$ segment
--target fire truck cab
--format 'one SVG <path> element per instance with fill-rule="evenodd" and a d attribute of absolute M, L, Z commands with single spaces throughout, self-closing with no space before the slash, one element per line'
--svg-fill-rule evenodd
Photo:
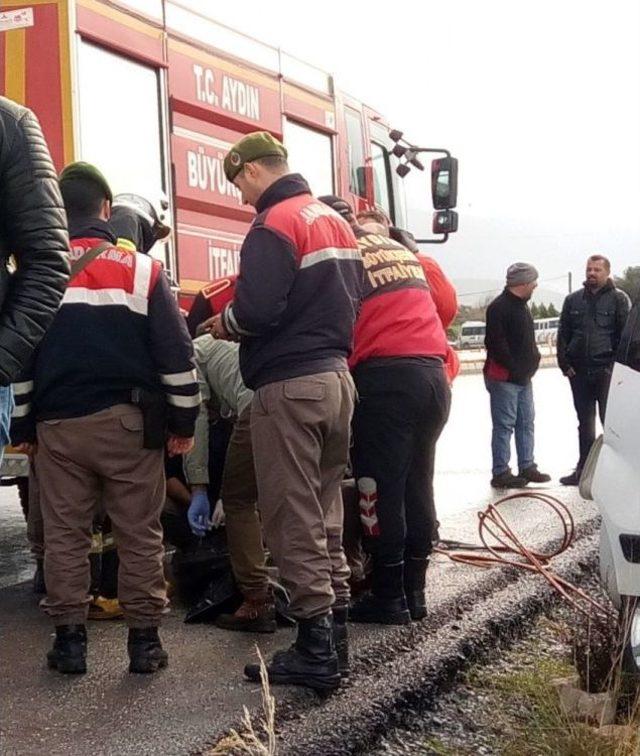
<path fill-rule="evenodd" d="M 242 204 L 239 192 L 224 176 L 223 158 L 230 145 L 247 132 L 264 129 L 283 139 L 288 149 L 291 169 L 303 173 L 315 194 L 340 193 L 357 209 L 377 205 L 384 209 L 397 227 L 407 228 L 401 174 L 420 165 L 418 154 L 427 151 L 405 142 L 400 132 L 391 132 L 382 116 L 339 90 L 330 75 L 281 51 L 229 28 L 175 0 L 4 0 L 0 14 L 0 93 L 31 108 L 39 116 L 57 169 L 78 158 L 98 165 L 116 192 L 167 193 L 175 232 L 170 242 L 155 251 L 179 285 L 184 306 L 209 281 L 237 272 L 240 247 L 254 210 Z M 431 150 L 444 156 L 433 162 L 431 181 L 435 207 L 434 230 L 444 238 L 458 226 L 455 208 L 457 163 L 445 151 Z"/>

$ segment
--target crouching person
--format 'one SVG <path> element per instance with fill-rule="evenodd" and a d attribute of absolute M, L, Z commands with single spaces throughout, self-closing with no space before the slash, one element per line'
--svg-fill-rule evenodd
<path fill-rule="evenodd" d="M 201 537 L 211 525 L 207 486 L 209 482 L 209 427 L 208 402 L 211 398 L 220 406 L 224 415 L 232 413 L 236 418 L 227 450 L 222 479 L 221 498 L 224 512 L 230 560 L 234 576 L 244 600 L 234 614 L 221 614 L 215 624 L 222 629 L 252 632 L 274 632 L 276 628 L 274 599 L 268 581 L 260 521 L 257 508 L 257 491 L 251 437 L 251 404 L 254 393 L 245 387 L 240 373 L 238 345 L 218 340 L 207 334 L 196 339 L 194 344 L 201 394 L 203 400 L 197 422 L 194 449 L 186 458 L 186 473 L 192 492 L 188 516 L 193 532 Z"/>
<path fill-rule="evenodd" d="M 85 673 L 87 641 L 85 625 L 89 603 L 91 526 L 100 501 L 104 502 L 119 550 L 118 596 L 129 628 L 128 647 L 131 673 L 151 673 L 167 665 L 167 657 L 157 631 L 167 603 L 162 563 L 163 549 L 160 515 L 165 497 L 163 448 L 166 442 L 170 454 L 186 453 L 191 447 L 199 400 L 191 340 L 160 264 L 144 254 L 116 248 L 116 237 L 108 222 L 112 197 L 107 181 L 93 166 L 78 162 L 62 171 L 60 186 L 71 229 L 72 276 L 60 309 L 38 350 L 34 361 L 32 411 L 25 418 L 20 441 L 37 443 L 36 462 L 40 484 L 45 536 L 45 566 L 48 594 L 41 604 L 55 626 L 56 638 L 47 659 L 49 667 L 63 673 Z"/>

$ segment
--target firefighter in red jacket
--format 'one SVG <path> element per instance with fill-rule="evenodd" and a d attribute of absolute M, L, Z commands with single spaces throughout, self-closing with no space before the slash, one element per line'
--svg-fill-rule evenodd
<path fill-rule="evenodd" d="M 353 420 L 354 445 L 353 458 L 366 546 L 373 558 L 372 591 L 359 597 L 350 608 L 351 621 L 402 624 L 426 616 L 425 577 L 437 525 L 433 500 L 433 479 L 436 442 L 447 420 L 450 406 L 450 391 L 443 366 L 447 351 L 446 336 L 420 262 L 406 247 L 390 238 L 388 223 L 353 224 L 365 267 L 364 294 L 355 329 L 353 352 L 349 360 L 359 397 Z"/>

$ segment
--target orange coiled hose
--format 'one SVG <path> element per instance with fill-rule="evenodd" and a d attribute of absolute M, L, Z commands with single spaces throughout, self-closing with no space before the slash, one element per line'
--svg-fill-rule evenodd
<path fill-rule="evenodd" d="M 450 543 L 448 548 L 441 545 L 435 548 L 435 552 L 446 556 L 455 562 L 481 567 L 487 567 L 497 564 L 524 569 L 542 575 L 553 588 L 575 609 L 588 616 L 592 616 L 590 609 L 608 618 L 617 616 L 612 610 L 595 600 L 581 589 L 553 572 L 549 566 L 549 562 L 568 548 L 574 539 L 575 527 L 573 518 L 569 509 L 563 502 L 547 493 L 536 492 L 510 494 L 489 505 L 484 511 L 478 513 L 479 521 L 479 536 L 482 545 L 468 545 Z M 530 499 L 543 503 L 551 509 L 561 524 L 562 537 L 559 545 L 549 552 L 540 552 L 526 546 L 505 519 L 500 510 L 505 503 L 520 499 Z M 451 550 L 458 545 L 462 550 Z M 483 554 L 478 551 L 489 552 Z"/>

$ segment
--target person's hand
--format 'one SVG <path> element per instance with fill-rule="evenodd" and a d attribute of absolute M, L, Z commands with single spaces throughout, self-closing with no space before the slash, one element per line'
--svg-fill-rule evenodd
<path fill-rule="evenodd" d="M 213 514 L 211 518 L 211 526 L 217 529 L 225 524 L 225 515 L 223 507 L 223 503 L 221 499 L 218 499 L 214 508 Z"/>
<path fill-rule="evenodd" d="M 576 372 L 573 367 L 569 367 L 565 372 L 564 375 L 568 378 L 573 378 L 576 376 Z"/>
<path fill-rule="evenodd" d="M 24 442 L 14 446 L 15 451 L 19 453 L 24 454 L 32 458 L 35 454 L 37 450 L 37 443 Z"/>
<path fill-rule="evenodd" d="M 230 336 L 224 327 L 221 314 L 213 316 L 212 323 L 210 328 L 210 332 L 215 338 L 225 340 L 229 340 Z"/>
<path fill-rule="evenodd" d="M 202 538 L 211 527 L 209 499 L 206 490 L 200 489 L 192 492 L 191 499 L 187 515 L 189 525 L 192 531 L 197 536 Z"/>
<path fill-rule="evenodd" d="M 213 335 L 211 331 L 215 317 L 216 316 L 212 316 L 201 322 L 196 328 L 196 337 L 201 336 L 205 334 L 209 334 Z"/>
<path fill-rule="evenodd" d="M 192 450 L 194 445 L 194 437 L 183 437 L 170 434 L 167 440 L 167 451 L 169 456 L 172 457 L 186 454 Z"/>

